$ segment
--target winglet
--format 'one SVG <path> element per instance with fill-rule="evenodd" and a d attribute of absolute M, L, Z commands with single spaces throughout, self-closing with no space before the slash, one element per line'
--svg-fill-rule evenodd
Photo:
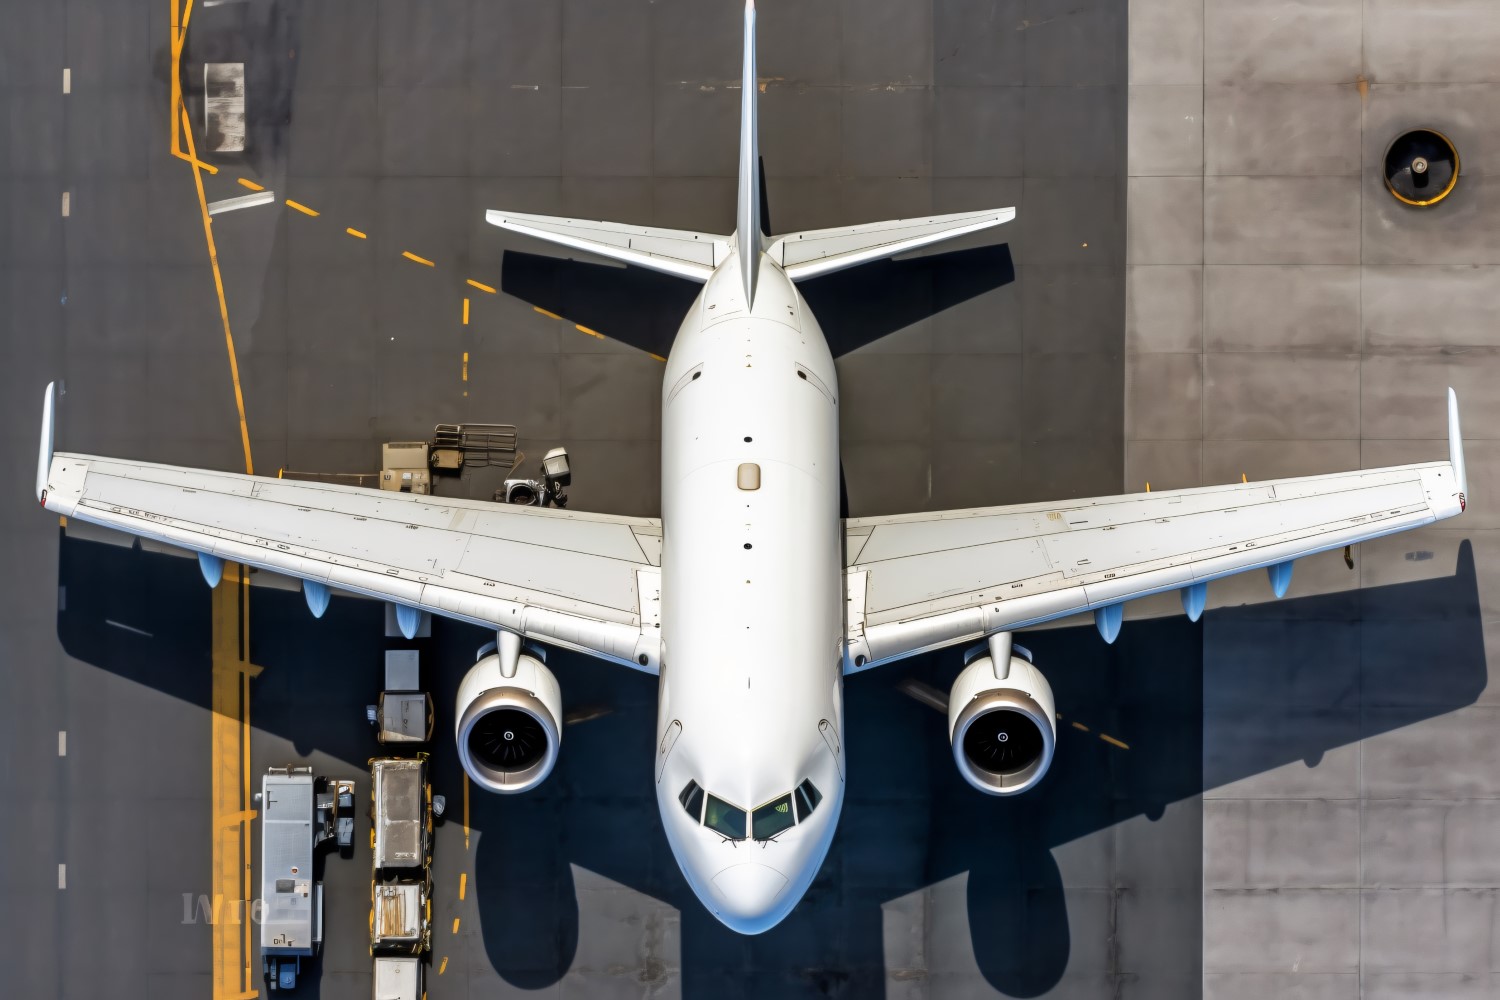
<path fill-rule="evenodd" d="M 744 13 L 744 46 L 742 72 L 740 155 L 738 189 L 736 243 L 747 312 L 752 306 L 761 254 L 764 248 L 759 223 L 760 206 L 757 110 L 758 92 L 755 45 L 755 27 L 756 13 L 754 0 L 747 0 Z"/>
<path fill-rule="evenodd" d="M 1450 463 L 1454 472 L 1461 512 L 1467 507 L 1467 481 L 1457 397 L 1453 387 L 1448 388 L 1448 427 Z"/>
<path fill-rule="evenodd" d="M 55 382 L 50 382 L 47 387 L 45 393 L 36 478 L 36 495 L 39 502 L 45 502 L 44 497 L 49 475 L 54 439 L 54 422 Z"/>

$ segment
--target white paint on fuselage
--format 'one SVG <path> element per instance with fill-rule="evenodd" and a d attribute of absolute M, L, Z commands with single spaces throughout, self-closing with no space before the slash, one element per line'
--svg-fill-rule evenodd
<path fill-rule="evenodd" d="M 719 919 L 742 934 L 767 930 L 790 912 L 821 866 L 834 832 L 843 797 L 842 724 L 843 585 L 836 374 L 823 334 L 791 280 L 762 254 L 753 308 L 747 312 L 738 262 L 732 253 L 703 288 L 674 342 L 663 382 L 662 495 L 662 661 L 657 751 L 674 720 L 682 730 L 658 768 L 657 799 L 670 845 L 694 892 Z M 726 841 L 688 816 L 677 797 L 689 781 L 749 812 L 810 778 L 824 797 L 809 818 L 770 842 Z M 741 491 L 736 476 L 742 462 L 760 466 L 760 488 Z"/>

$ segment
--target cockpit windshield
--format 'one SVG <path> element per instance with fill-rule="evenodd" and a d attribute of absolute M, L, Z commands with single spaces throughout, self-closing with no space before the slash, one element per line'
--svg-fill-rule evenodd
<path fill-rule="evenodd" d="M 785 794 L 755 809 L 752 819 L 752 835 L 755 840 L 769 840 L 793 826 L 795 822 L 793 814 L 790 794 Z"/>
<path fill-rule="evenodd" d="M 821 800 L 822 795 L 810 779 L 806 779 L 796 789 L 797 809 L 799 822 L 805 819 L 816 807 Z"/>
<path fill-rule="evenodd" d="M 703 824 L 729 840 L 744 840 L 746 832 L 746 815 L 745 810 L 726 802 L 709 793 L 706 798 L 706 805 Z"/>
<path fill-rule="evenodd" d="M 703 789 L 694 781 L 690 781 L 679 795 L 679 800 L 688 814 L 697 822 L 702 822 L 702 814 L 704 794 Z"/>
<path fill-rule="evenodd" d="M 749 818 L 751 838 L 762 842 L 772 840 L 788 829 L 806 820 L 821 800 L 821 794 L 809 779 L 802 782 L 797 788 L 758 807 Z M 746 840 L 747 811 L 706 792 L 696 781 L 689 781 L 679 794 L 679 801 L 690 817 L 730 841 Z"/>

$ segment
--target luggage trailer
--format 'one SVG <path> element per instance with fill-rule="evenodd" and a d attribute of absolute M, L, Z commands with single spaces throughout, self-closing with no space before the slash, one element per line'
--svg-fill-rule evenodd
<path fill-rule="evenodd" d="M 370 945 L 374 963 L 375 1000 L 418 1000 L 422 994 L 422 957 L 431 947 L 431 853 L 433 818 L 432 794 L 425 754 L 412 759 L 378 758 L 370 760 L 372 780 L 371 820 L 372 874 L 370 928 Z"/>

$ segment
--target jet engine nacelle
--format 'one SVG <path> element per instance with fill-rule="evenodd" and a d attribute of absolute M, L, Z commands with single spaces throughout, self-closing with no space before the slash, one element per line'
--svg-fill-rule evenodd
<path fill-rule="evenodd" d="M 456 741 L 461 765 L 472 780 L 489 791 L 504 793 L 524 792 L 541 783 L 554 768 L 560 745 L 562 712 L 558 680 L 539 659 L 524 653 L 518 657 L 514 676 L 504 677 L 499 654 L 482 657 L 468 672 L 459 686 L 456 709 Z"/>
<path fill-rule="evenodd" d="M 1056 735 L 1054 700 L 1049 684 L 1034 666 L 1019 655 L 1010 655 L 1008 675 L 1000 679 L 988 654 L 972 661 L 957 678 L 951 690 L 948 706 L 951 740 L 957 768 L 968 783 L 983 792 L 995 795 L 1017 794 L 1034 786 L 1045 775 L 1053 757 Z"/>

